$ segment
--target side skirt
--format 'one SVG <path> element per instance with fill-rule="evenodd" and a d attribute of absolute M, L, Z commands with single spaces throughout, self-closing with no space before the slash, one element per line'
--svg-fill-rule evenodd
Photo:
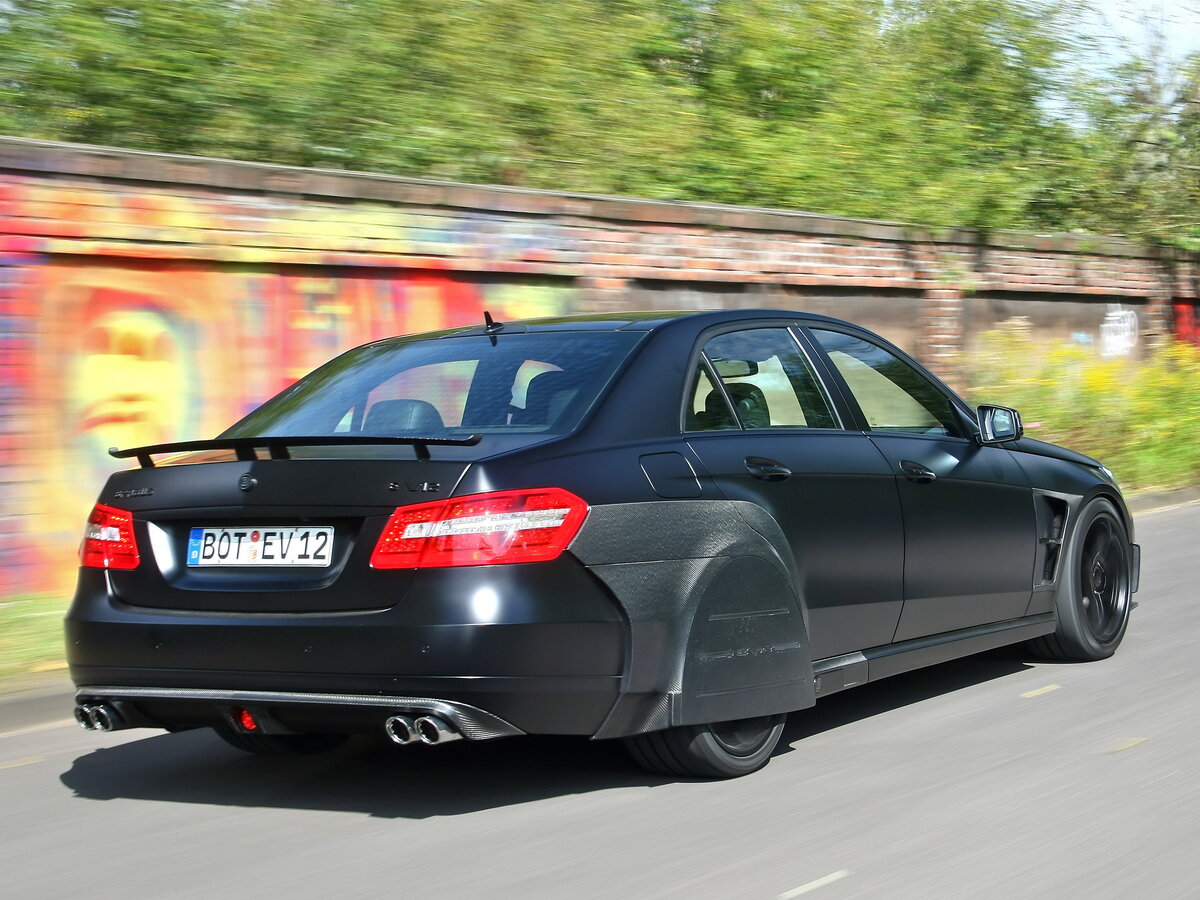
<path fill-rule="evenodd" d="M 817 698 L 825 696 L 860 684 L 1034 638 L 1054 632 L 1057 620 L 1054 611 L 900 642 L 813 662 Z"/>

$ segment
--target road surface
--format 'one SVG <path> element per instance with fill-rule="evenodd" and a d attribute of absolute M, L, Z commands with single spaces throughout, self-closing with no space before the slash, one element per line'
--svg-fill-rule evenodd
<path fill-rule="evenodd" d="M 87 733 L 65 720 L 0 734 L 0 886 L 12 898 L 212 898 L 216 897 L 761 898 L 1170 898 L 1200 897 L 1200 703 L 1196 694 L 1200 655 L 1200 504 L 1143 514 L 1136 522 L 1144 553 L 1142 588 L 1125 644 L 1111 661 L 1074 665 L 1031 662 L 1009 651 L 961 661 L 846 692 L 792 717 L 779 752 L 761 773 L 728 782 L 671 782 L 633 768 L 618 744 L 531 738 L 438 747 L 396 747 L 361 739 L 334 753 L 294 761 L 242 755 L 207 733 Z"/>

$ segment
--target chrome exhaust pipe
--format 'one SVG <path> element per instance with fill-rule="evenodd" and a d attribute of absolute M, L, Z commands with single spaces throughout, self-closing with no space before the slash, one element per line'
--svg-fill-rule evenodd
<path fill-rule="evenodd" d="M 423 743 L 431 745 L 443 743 L 461 739 L 462 735 L 450 724 L 438 717 L 432 716 L 424 716 L 417 719 L 414 724 L 418 735 Z"/>
<path fill-rule="evenodd" d="M 117 728 L 119 720 L 114 710 L 105 705 L 100 705 L 90 708 L 89 717 L 91 721 L 93 730 L 106 732 L 110 732 Z"/>
<path fill-rule="evenodd" d="M 77 705 L 74 710 L 74 716 L 80 727 L 86 730 L 94 730 L 92 718 L 92 707 L 85 705 Z"/>
<path fill-rule="evenodd" d="M 413 720 L 407 716 L 391 716 L 385 722 L 384 726 L 387 736 L 394 742 L 401 745 L 406 745 L 421 740 Z"/>
<path fill-rule="evenodd" d="M 125 727 L 123 720 L 116 709 L 106 704 L 91 705 L 86 703 L 75 706 L 74 715 L 76 720 L 81 727 L 87 730 L 109 732 Z"/>

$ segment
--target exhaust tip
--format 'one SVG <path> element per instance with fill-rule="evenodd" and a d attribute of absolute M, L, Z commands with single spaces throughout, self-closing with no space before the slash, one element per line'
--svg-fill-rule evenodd
<path fill-rule="evenodd" d="M 94 730 L 94 725 L 92 719 L 92 708 L 86 705 L 77 705 L 74 710 L 74 716 L 80 727 L 86 730 Z"/>
<path fill-rule="evenodd" d="M 424 716 L 416 720 L 415 726 L 420 739 L 425 744 L 433 745 L 461 739 L 462 735 L 449 723 L 435 716 Z"/>
<path fill-rule="evenodd" d="M 108 732 L 114 731 L 115 725 L 115 715 L 111 709 L 102 705 L 91 708 L 90 715 L 94 730 Z"/>
<path fill-rule="evenodd" d="M 74 715 L 79 725 L 86 730 L 110 732 L 124 726 L 116 710 L 106 704 L 91 705 L 86 703 L 75 706 Z"/>
<path fill-rule="evenodd" d="M 386 720 L 384 726 L 387 736 L 395 743 L 402 745 L 409 744 L 420 739 L 414 722 L 409 716 L 392 716 Z"/>

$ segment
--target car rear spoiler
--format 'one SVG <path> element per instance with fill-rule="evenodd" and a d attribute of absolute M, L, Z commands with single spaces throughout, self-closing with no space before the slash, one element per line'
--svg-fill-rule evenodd
<path fill-rule="evenodd" d="M 251 461 L 259 459 L 258 449 L 266 449 L 270 459 L 290 459 L 289 447 L 327 446 L 412 445 L 419 460 L 430 460 L 429 446 L 474 446 L 482 440 L 483 434 L 476 433 L 459 438 L 439 438 L 419 436 L 354 436 L 350 435 L 326 436 L 273 436 L 213 439 L 167 443 L 125 449 L 109 448 L 109 455 L 117 459 L 136 458 L 142 468 L 155 468 L 153 455 L 224 449 L 234 450 L 238 460 Z"/>

